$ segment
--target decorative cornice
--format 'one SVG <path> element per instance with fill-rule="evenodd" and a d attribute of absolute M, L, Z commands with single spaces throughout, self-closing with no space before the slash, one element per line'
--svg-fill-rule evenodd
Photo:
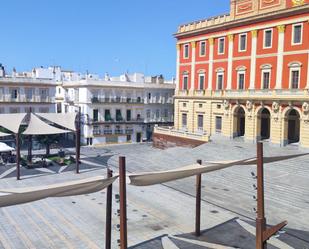
<path fill-rule="evenodd" d="M 180 44 L 176 44 L 176 48 L 178 52 L 179 51 L 181 47 L 181 45 Z"/>
<path fill-rule="evenodd" d="M 191 43 L 192 48 L 196 48 L 196 42 L 194 41 L 192 42 Z"/>

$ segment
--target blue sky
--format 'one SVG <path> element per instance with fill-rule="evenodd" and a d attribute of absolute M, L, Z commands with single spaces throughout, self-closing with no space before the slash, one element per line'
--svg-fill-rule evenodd
<path fill-rule="evenodd" d="M 193 1 L 183 0 L 53 0 L 10 0 L 1 2 L 0 61 L 10 72 L 14 66 L 19 71 L 30 70 L 36 66 L 60 65 L 64 68 L 82 72 L 88 71 L 102 75 L 106 72 L 112 75 L 118 75 L 124 72 L 143 72 L 149 75 L 162 74 L 168 79 L 175 75 L 175 40 L 173 36 L 179 24 L 185 23 L 224 13 L 229 13 L 229 0 L 197 0 Z"/>

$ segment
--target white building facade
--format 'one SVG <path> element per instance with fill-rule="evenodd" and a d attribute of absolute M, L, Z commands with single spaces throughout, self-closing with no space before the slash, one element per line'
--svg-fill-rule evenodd
<path fill-rule="evenodd" d="M 0 64 L 0 113 L 17 113 L 28 112 L 31 106 L 32 112 L 40 112 L 42 113 L 55 112 L 55 101 L 56 87 L 57 83 L 54 79 L 50 78 L 39 78 L 31 73 L 16 73 L 15 69 L 11 75 L 6 74 L 4 67 Z"/>
<path fill-rule="evenodd" d="M 109 143 L 140 142 L 151 140 L 153 128 L 155 124 L 168 126 L 173 124 L 173 98 L 175 87 L 174 81 L 165 82 L 162 76 L 150 77 L 146 77 L 142 74 L 135 73 L 131 75 L 125 74 L 118 77 L 110 77 L 106 74 L 103 80 L 87 75 L 85 79 L 75 81 L 71 80 L 63 81 L 62 86 L 63 89 L 58 88 L 58 93 L 64 93 L 62 104 L 62 111 L 67 112 L 75 112 L 79 106 L 82 114 L 83 125 L 82 134 L 82 142 L 89 145 L 93 145 Z"/>

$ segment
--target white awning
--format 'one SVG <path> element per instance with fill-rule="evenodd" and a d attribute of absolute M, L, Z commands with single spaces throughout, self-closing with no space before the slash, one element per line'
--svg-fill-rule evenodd
<path fill-rule="evenodd" d="M 4 143 L 0 142 L 0 152 L 8 152 L 16 150 L 15 149 L 11 147 Z"/>
<path fill-rule="evenodd" d="M 159 184 L 167 182 L 185 178 L 200 174 L 209 173 L 215 171 L 220 170 L 234 166 L 247 165 L 254 165 L 258 162 L 256 158 L 247 158 L 249 159 L 230 161 L 212 162 L 210 163 L 214 165 L 205 166 L 198 164 L 194 164 L 179 168 L 165 171 L 149 172 L 138 174 L 133 174 L 129 175 L 130 180 L 132 185 L 139 186 L 145 186 Z M 309 154 L 308 152 L 303 154 L 289 155 L 284 156 L 270 157 L 264 157 L 264 163 L 271 163 L 291 159 Z"/>
<path fill-rule="evenodd" d="M 0 132 L 0 137 L 3 137 L 13 135 L 11 134 Z"/>
<path fill-rule="evenodd" d="M 19 128 L 26 114 L 24 113 L 16 113 L 12 114 L 0 114 L 0 126 L 1 126 L 11 131 L 16 134 L 19 132 Z"/>
<path fill-rule="evenodd" d="M 23 188 L 11 189 L 0 189 L 1 194 L 0 197 L 0 207 L 4 207 L 9 206 L 26 203 L 43 199 L 50 197 L 60 197 L 80 195 L 87 194 L 99 191 L 104 189 L 114 182 L 119 176 L 115 176 L 111 178 L 103 179 L 102 180 L 102 176 L 96 176 L 90 178 L 57 184 L 55 184 L 44 186 Z"/>
<path fill-rule="evenodd" d="M 59 125 L 63 127 L 71 130 L 74 131 L 76 130 L 75 124 L 76 116 L 78 114 L 74 113 L 36 113 L 36 114 L 45 119 L 49 121 Z"/>
<path fill-rule="evenodd" d="M 41 135 L 58 134 L 71 132 L 72 131 L 60 129 L 52 126 L 48 124 L 41 120 L 33 114 L 31 112 L 30 120 L 27 128 L 23 133 L 23 134 L 28 135 Z"/>

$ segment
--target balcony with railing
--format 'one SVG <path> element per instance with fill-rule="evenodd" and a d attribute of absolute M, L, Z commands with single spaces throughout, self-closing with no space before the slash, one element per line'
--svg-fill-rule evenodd
<path fill-rule="evenodd" d="M 180 90 L 176 93 L 176 97 L 202 97 L 220 99 L 278 99 L 282 100 L 287 99 L 287 100 L 292 99 L 309 99 L 309 89 L 259 89 L 255 90 L 251 89 L 247 89 L 245 90 L 196 90 L 192 91 L 184 90 Z"/>
<path fill-rule="evenodd" d="M 104 135 L 109 135 L 113 134 L 113 130 L 111 129 L 104 129 L 103 132 Z"/>
<path fill-rule="evenodd" d="M 126 129 L 125 130 L 125 134 L 128 135 L 133 134 L 134 131 L 133 128 L 128 128 Z"/>
<path fill-rule="evenodd" d="M 144 103 L 144 99 L 140 98 L 121 97 L 93 97 L 91 98 L 91 102 L 92 104 L 103 103 L 116 103 L 129 104 L 127 103 L 136 104 L 142 104 Z"/>
<path fill-rule="evenodd" d="M 123 133 L 125 132 L 121 129 L 115 129 L 114 133 L 117 135 L 125 134 Z"/>

